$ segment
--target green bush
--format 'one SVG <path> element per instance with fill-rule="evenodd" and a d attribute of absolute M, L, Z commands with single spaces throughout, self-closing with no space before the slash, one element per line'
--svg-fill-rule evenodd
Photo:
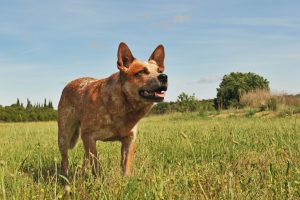
<path fill-rule="evenodd" d="M 216 109 L 220 109 L 237 108 L 240 106 L 239 101 L 240 103 L 240 99 L 243 94 L 256 89 L 269 90 L 269 81 L 261 76 L 258 75 L 253 73 L 243 73 L 237 72 L 235 73 L 233 72 L 228 75 L 225 75 L 222 80 L 222 81 L 217 89 L 217 97 L 215 100 L 215 107 Z"/>
<path fill-rule="evenodd" d="M 213 100 L 200 100 L 196 99 L 194 95 L 189 95 L 185 93 L 181 93 L 178 97 L 177 101 L 175 102 L 165 102 L 157 103 L 154 107 L 151 112 L 153 114 L 163 114 L 175 112 L 198 112 L 203 114 L 204 113 L 213 111 L 214 112 L 216 111 L 214 107 L 214 103 Z"/>
<path fill-rule="evenodd" d="M 51 101 L 45 106 L 47 107 L 42 107 L 38 104 L 37 104 L 33 106 L 29 100 L 27 100 L 27 106 L 25 109 L 22 104 L 17 99 L 17 103 L 10 106 L 0 106 L 0 121 L 7 122 L 15 122 L 36 121 L 47 121 L 56 120 L 57 118 L 57 111 L 53 109 L 52 103 Z"/>
<path fill-rule="evenodd" d="M 257 111 L 258 110 L 250 108 L 245 114 L 246 117 L 251 117 L 255 115 Z"/>
<path fill-rule="evenodd" d="M 169 110 L 170 104 L 167 102 L 162 102 L 157 104 L 156 104 L 154 108 L 153 109 L 152 113 L 157 114 L 164 114 L 168 112 Z"/>
<path fill-rule="evenodd" d="M 277 107 L 278 103 L 276 99 L 277 98 L 272 97 L 269 102 L 268 105 L 269 110 L 276 111 L 278 106 Z"/>
<path fill-rule="evenodd" d="M 177 111 L 182 112 L 189 112 L 196 111 L 197 107 L 197 102 L 195 97 L 193 93 L 193 95 L 189 95 L 183 92 L 184 93 L 181 93 L 178 97 L 177 103 L 178 103 Z"/>

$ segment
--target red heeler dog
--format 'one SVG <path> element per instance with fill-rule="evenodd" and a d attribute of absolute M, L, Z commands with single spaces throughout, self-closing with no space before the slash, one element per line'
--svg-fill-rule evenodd
<path fill-rule="evenodd" d="M 130 175 L 135 151 L 135 143 L 137 132 L 137 125 L 140 119 L 148 113 L 156 102 L 164 101 L 165 93 L 167 89 L 167 76 L 164 72 L 164 47 L 160 44 L 153 52 L 148 61 L 144 62 L 135 58 L 128 47 L 125 43 L 120 43 L 117 56 L 118 58 L 117 65 L 119 72 L 113 74 L 109 77 L 104 79 L 96 79 L 87 77 L 74 80 L 67 84 L 62 93 L 58 108 L 58 144 L 62 159 L 61 164 L 62 173 L 68 175 L 68 150 L 74 147 L 80 135 L 83 142 L 85 152 L 83 168 L 87 165 L 93 166 L 96 172 L 100 169 L 97 157 L 96 141 L 120 141 L 122 145 L 121 150 L 121 162 L 122 170 L 124 175 Z"/>

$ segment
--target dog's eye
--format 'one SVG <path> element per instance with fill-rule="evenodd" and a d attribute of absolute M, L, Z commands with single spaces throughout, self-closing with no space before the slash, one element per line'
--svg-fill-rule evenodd
<path fill-rule="evenodd" d="M 139 77 L 143 74 L 145 74 L 145 70 L 142 70 L 138 72 L 134 75 L 137 77 Z"/>

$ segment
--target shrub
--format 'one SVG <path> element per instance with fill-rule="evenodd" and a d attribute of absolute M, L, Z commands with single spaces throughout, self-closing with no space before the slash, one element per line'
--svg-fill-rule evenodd
<path fill-rule="evenodd" d="M 24 107 L 17 99 L 17 103 L 10 106 L 0 107 L 0 121 L 8 122 L 12 122 L 33 121 L 45 121 L 56 120 L 57 118 L 57 111 L 53 109 L 52 102 L 46 107 L 42 107 L 37 104 L 34 107 L 29 100 L 26 100 L 30 103 L 27 103 L 29 106 L 25 108 Z"/>
<path fill-rule="evenodd" d="M 170 112 L 170 104 L 166 102 L 161 102 L 157 104 L 156 104 L 152 110 L 152 113 L 157 114 L 164 114 L 168 112 L 169 110 Z"/>
<path fill-rule="evenodd" d="M 295 95 L 281 94 L 276 94 L 278 95 L 274 95 L 278 102 L 283 105 L 288 106 L 296 106 L 300 107 L 300 94 Z"/>
<path fill-rule="evenodd" d="M 259 90 L 254 90 L 249 92 L 242 95 L 240 99 L 240 104 L 244 106 L 247 106 L 253 108 L 258 108 L 262 111 L 267 109 L 272 98 L 270 91 L 258 89 Z"/>
<path fill-rule="evenodd" d="M 272 98 L 270 99 L 268 104 L 268 108 L 273 111 L 276 111 L 278 107 L 278 103 L 277 99 L 273 96 L 274 97 L 270 97 Z"/>
<path fill-rule="evenodd" d="M 257 111 L 254 109 L 249 109 L 245 114 L 246 117 L 251 117 L 255 115 Z"/>
<path fill-rule="evenodd" d="M 183 92 L 184 93 L 181 93 L 178 97 L 177 104 L 178 102 L 177 111 L 182 112 L 187 112 L 196 111 L 197 107 L 197 101 L 194 94 L 193 95 L 189 95 Z"/>
<path fill-rule="evenodd" d="M 253 73 L 242 73 L 238 72 L 234 73 L 234 72 L 227 75 L 223 77 L 222 81 L 217 89 L 217 97 L 215 100 L 215 105 L 216 109 L 226 109 L 232 107 L 239 107 L 240 99 L 243 94 L 248 92 L 251 91 L 259 89 L 265 90 L 269 90 L 269 81 L 261 76 L 258 75 Z"/>

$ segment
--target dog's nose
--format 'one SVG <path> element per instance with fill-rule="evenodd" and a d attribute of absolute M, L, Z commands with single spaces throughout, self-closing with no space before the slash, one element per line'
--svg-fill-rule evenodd
<path fill-rule="evenodd" d="M 168 80 L 168 76 L 165 74 L 162 74 L 158 75 L 158 80 L 163 83 L 166 83 Z"/>

